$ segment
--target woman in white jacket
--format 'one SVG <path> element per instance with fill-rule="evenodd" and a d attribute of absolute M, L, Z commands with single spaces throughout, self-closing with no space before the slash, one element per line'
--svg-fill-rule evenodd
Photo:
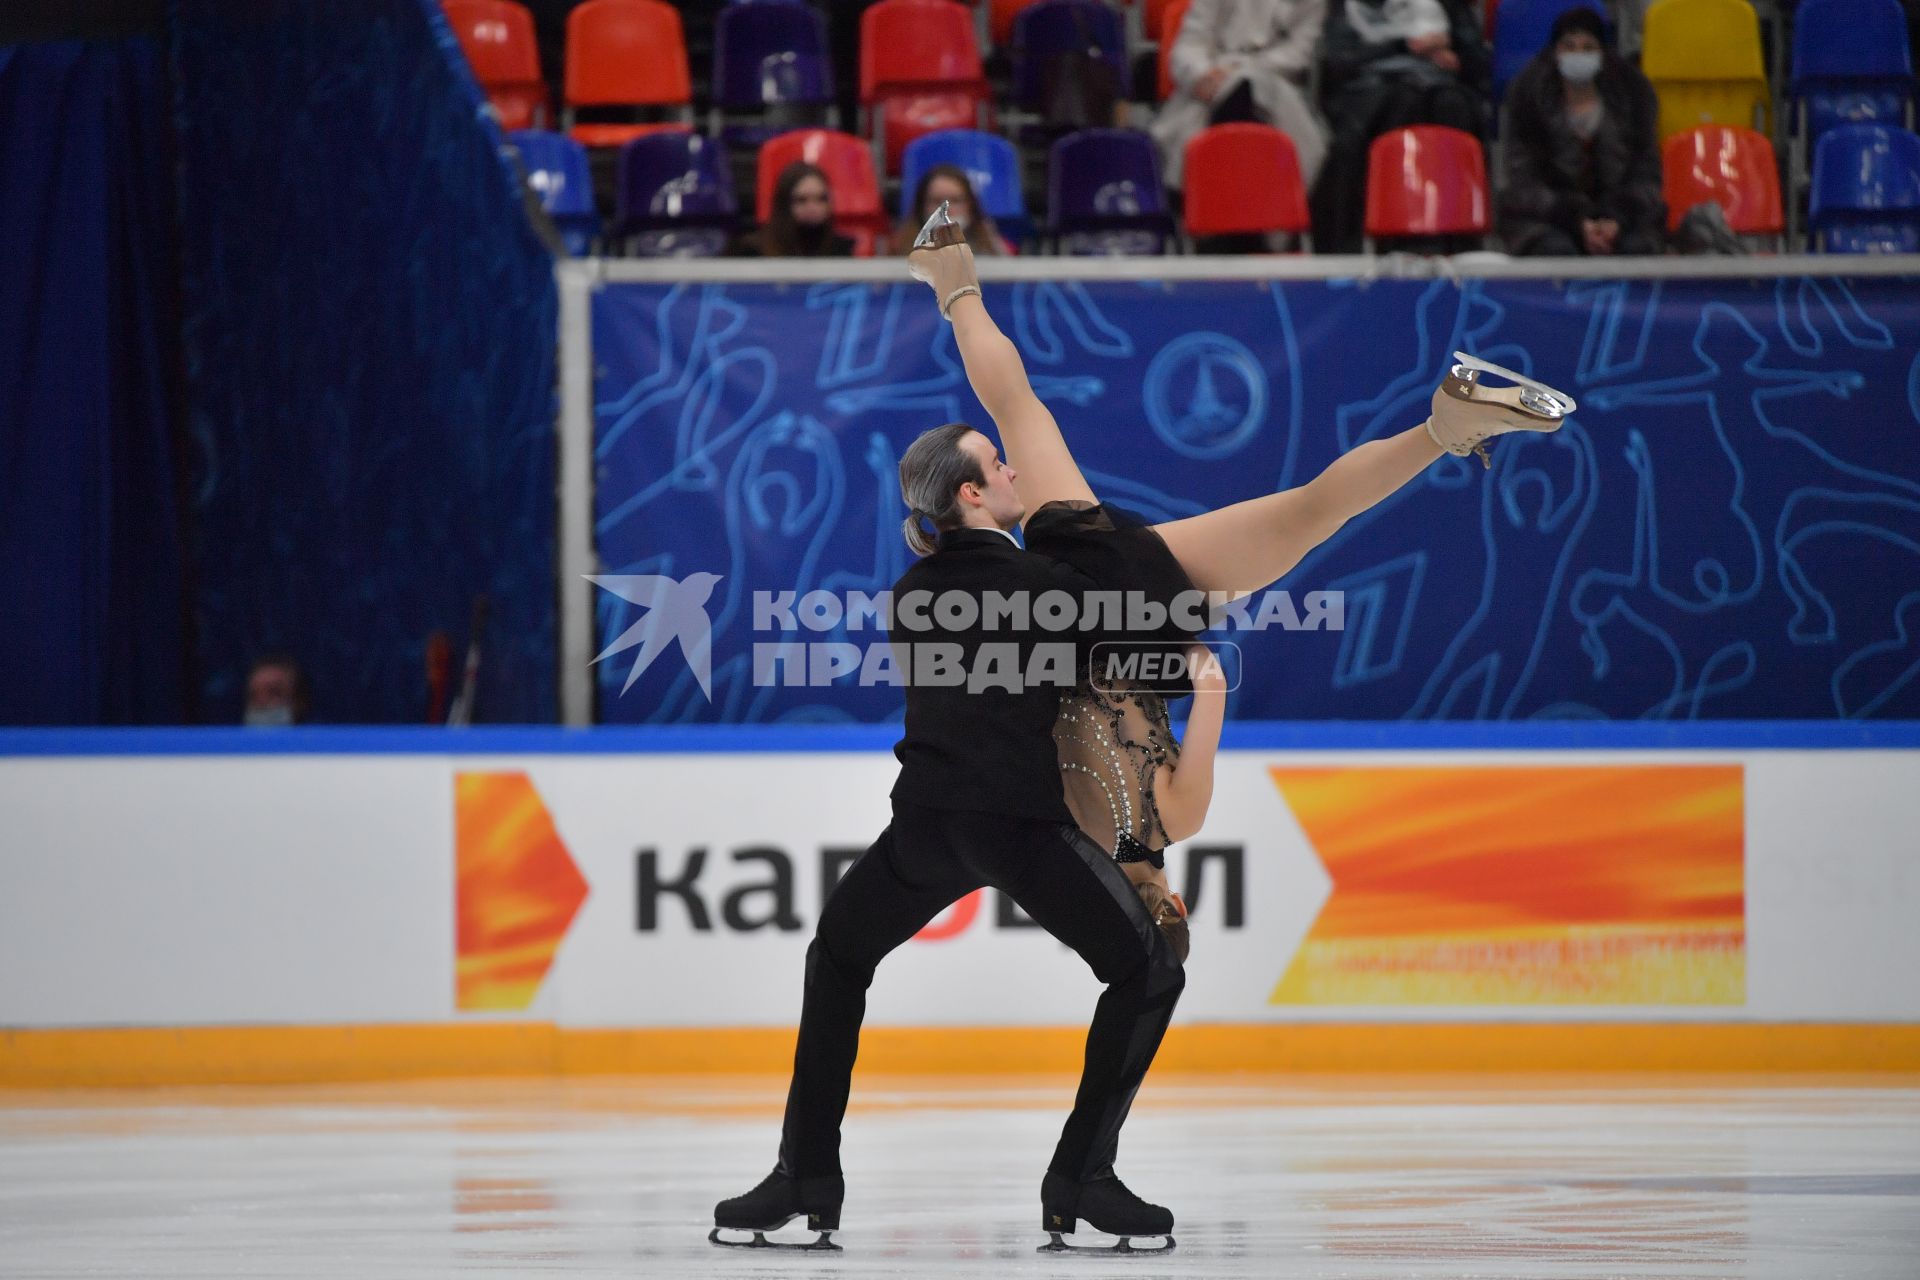
<path fill-rule="evenodd" d="M 1174 40 L 1169 69 L 1176 88 L 1156 117 L 1151 131 L 1162 151 L 1164 180 L 1171 187 L 1184 188 L 1184 152 L 1188 140 L 1211 124 L 1250 119 L 1273 125 L 1290 136 L 1298 153 L 1305 183 L 1312 185 L 1327 151 L 1327 130 L 1309 100 L 1307 86 L 1324 20 L 1327 0 L 1193 0 L 1178 31 L 1164 31 L 1161 38 Z"/>

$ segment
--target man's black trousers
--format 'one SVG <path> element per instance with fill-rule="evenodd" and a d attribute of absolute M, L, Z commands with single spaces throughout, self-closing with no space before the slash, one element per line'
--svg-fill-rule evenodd
<path fill-rule="evenodd" d="M 985 885 L 1005 892 L 1039 924 L 1077 953 L 1105 986 L 1089 1030 L 1085 1066 L 1076 1099 L 1049 1167 L 1052 1173 L 1081 1181 L 1112 1171 L 1121 1123 L 1163 1037 L 1185 980 L 1181 965 L 1124 873 L 1094 842 L 1071 825 L 929 808 L 895 800 L 891 825 L 846 874 L 825 905 L 806 962 L 804 1003 L 781 1146 L 781 1168 L 801 1178 L 840 1173 L 840 1133 L 868 990 L 878 962 L 953 902 Z"/>

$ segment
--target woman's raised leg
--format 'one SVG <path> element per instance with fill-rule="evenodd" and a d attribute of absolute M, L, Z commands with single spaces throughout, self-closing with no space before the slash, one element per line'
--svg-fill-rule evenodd
<path fill-rule="evenodd" d="M 1280 579 L 1348 520 L 1377 504 L 1425 470 L 1444 453 L 1423 424 L 1386 439 L 1365 442 L 1346 453 L 1306 485 L 1155 526 L 1198 589 L 1241 596 L 1261 589 Z"/>

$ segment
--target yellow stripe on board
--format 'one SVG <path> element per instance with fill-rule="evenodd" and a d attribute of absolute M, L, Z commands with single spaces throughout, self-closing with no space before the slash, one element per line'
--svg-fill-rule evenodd
<path fill-rule="evenodd" d="M 493 1022 L 456 1024 L 0 1030 L 0 1087 L 22 1088 L 339 1082 L 449 1076 L 775 1074 L 790 1070 L 794 1040 L 792 1029 L 561 1029 L 547 1023 Z M 1920 1024 L 1442 1023 L 1398 1022 L 1355 1024 L 1196 1024 L 1171 1029 L 1156 1066 L 1169 1072 L 1413 1072 L 1642 1071 L 1920 1072 Z M 1085 1028 L 875 1028 L 862 1034 L 860 1070 L 876 1074 L 1027 1075 L 1078 1072 L 1084 1050 Z"/>

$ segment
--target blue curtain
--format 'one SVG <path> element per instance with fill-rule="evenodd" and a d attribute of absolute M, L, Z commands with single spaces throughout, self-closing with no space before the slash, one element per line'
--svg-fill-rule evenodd
<path fill-rule="evenodd" d="M 185 716 L 182 562 L 174 458 L 179 416 L 178 290 L 164 50 L 156 39 L 138 37 L 108 41 L 53 41 L 0 48 L 0 323 L 0 705 L 0 724 L 121 724 L 177 722 Z"/>
<path fill-rule="evenodd" d="M 251 0 L 243 5 L 180 0 L 170 8 L 177 70 L 184 279 L 203 710 L 210 721 L 238 718 L 248 663 L 265 650 L 289 650 L 309 670 L 316 721 L 418 722 L 428 702 L 424 669 L 428 636 L 441 630 L 463 648 L 475 598 L 490 602 L 477 718 L 495 721 L 550 721 L 555 713 L 553 428 L 556 303 L 551 261 L 530 227 L 469 73 L 434 0 Z"/>

